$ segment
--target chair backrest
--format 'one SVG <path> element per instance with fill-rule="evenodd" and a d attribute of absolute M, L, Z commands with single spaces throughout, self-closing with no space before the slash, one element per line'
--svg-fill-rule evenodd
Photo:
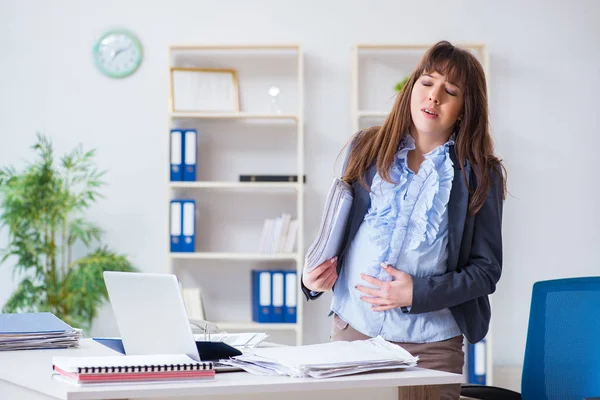
<path fill-rule="evenodd" d="M 523 400 L 581 400 L 587 397 L 600 396 L 600 277 L 587 277 L 544 281 L 535 283 L 533 289 L 523 370 L 521 391 Z"/>

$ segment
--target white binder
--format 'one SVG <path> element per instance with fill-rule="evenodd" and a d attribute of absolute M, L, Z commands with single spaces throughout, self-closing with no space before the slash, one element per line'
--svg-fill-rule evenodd
<path fill-rule="evenodd" d="M 182 249 L 181 245 L 182 241 L 182 203 L 176 200 L 171 202 L 170 207 L 170 252 L 178 252 Z"/>
<path fill-rule="evenodd" d="M 196 181 L 197 161 L 197 134 L 196 130 L 186 130 L 185 133 L 184 156 L 183 181 Z"/>
<path fill-rule="evenodd" d="M 273 290 L 272 299 L 273 306 L 272 311 L 271 322 L 283 322 L 284 310 L 284 273 L 280 271 L 273 271 L 272 274 L 272 292 Z"/>
<path fill-rule="evenodd" d="M 194 252 L 195 246 L 195 202 L 191 200 L 184 200 L 183 203 L 183 224 L 182 231 L 183 235 L 182 244 L 182 251 L 187 252 Z"/>
<path fill-rule="evenodd" d="M 182 141 L 182 132 L 179 130 L 172 130 L 170 136 L 170 181 L 182 181 L 183 179 L 182 156 L 183 152 Z"/>

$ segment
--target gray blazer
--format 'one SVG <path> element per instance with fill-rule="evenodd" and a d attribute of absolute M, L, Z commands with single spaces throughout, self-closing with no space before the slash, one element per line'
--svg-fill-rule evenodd
<path fill-rule="evenodd" d="M 410 314 L 424 313 L 449 308 L 462 332 L 469 342 L 476 343 L 485 337 L 488 331 L 491 313 L 488 295 L 494 292 L 501 275 L 502 265 L 502 223 L 503 197 L 501 181 L 495 172 L 489 172 L 492 180 L 485 203 L 479 212 L 474 216 L 468 214 L 469 193 L 453 146 L 450 147 L 450 155 L 454 164 L 455 172 L 448 207 L 448 247 L 447 274 L 420 278 L 413 277 L 413 300 L 410 310 Z M 338 257 L 338 275 L 344 264 L 347 251 L 370 206 L 369 192 L 362 187 L 358 181 L 352 184 L 355 197 L 350 213 L 349 222 L 342 251 Z M 472 173 L 470 164 L 467 160 L 464 167 L 470 188 L 476 187 L 476 174 Z M 366 181 L 369 187 L 376 172 L 375 163 L 366 171 Z M 316 298 L 322 293 L 313 296 L 302 282 L 301 287 L 308 301 Z"/>

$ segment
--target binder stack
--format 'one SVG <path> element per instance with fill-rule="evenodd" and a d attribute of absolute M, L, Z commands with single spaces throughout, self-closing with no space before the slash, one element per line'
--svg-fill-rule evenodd
<path fill-rule="evenodd" d="M 297 275 L 296 271 L 275 270 L 252 270 L 252 318 L 254 322 L 263 323 L 296 323 L 297 319 L 296 313 L 297 309 Z"/>
<path fill-rule="evenodd" d="M 196 181 L 197 161 L 197 131 L 193 129 L 172 129 L 170 143 L 170 181 Z"/>
<path fill-rule="evenodd" d="M 170 252 L 195 252 L 195 216 L 196 212 L 195 207 L 195 200 L 186 199 L 184 200 L 172 200 L 170 206 Z"/>

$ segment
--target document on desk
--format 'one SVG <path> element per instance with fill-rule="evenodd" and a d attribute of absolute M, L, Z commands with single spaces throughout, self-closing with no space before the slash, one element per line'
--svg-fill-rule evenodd
<path fill-rule="evenodd" d="M 194 338 L 198 341 L 210 339 L 213 342 L 223 342 L 229 345 L 240 349 L 251 348 L 255 348 L 266 340 L 271 335 L 263 333 L 211 333 L 209 337 L 204 334 L 194 334 Z"/>
<path fill-rule="evenodd" d="M 323 378 L 349 375 L 369 371 L 399 369 L 412 367 L 416 366 L 418 359 L 401 347 L 387 341 L 380 337 L 370 339 L 347 342 L 333 342 L 314 345 L 267 348 L 257 348 L 222 362 L 245 370 L 258 375 L 288 375 L 292 377 L 304 377 Z"/>

